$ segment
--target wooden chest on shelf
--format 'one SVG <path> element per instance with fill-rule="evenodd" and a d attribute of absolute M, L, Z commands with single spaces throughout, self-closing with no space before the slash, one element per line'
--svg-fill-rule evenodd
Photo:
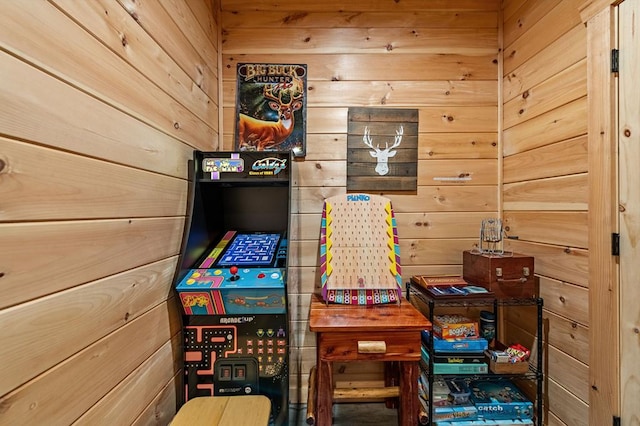
<path fill-rule="evenodd" d="M 528 298 L 535 297 L 537 292 L 534 274 L 534 257 L 515 253 L 503 256 L 474 253 L 468 250 L 463 252 L 463 278 L 473 284 L 484 287 L 493 292 L 499 298 Z"/>

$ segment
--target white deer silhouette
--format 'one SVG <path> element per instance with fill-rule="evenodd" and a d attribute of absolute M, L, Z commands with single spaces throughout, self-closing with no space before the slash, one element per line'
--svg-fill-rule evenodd
<path fill-rule="evenodd" d="M 379 149 L 379 144 L 375 147 L 373 147 L 368 127 L 365 127 L 363 141 L 365 145 L 374 150 L 369 152 L 371 156 L 377 159 L 377 164 L 375 170 L 380 176 L 385 175 L 389 173 L 388 163 L 388 159 L 396 155 L 397 151 L 390 151 L 401 144 L 403 133 L 403 126 L 401 126 L 396 132 L 394 143 L 391 147 L 388 146 L 388 142 L 385 142 L 385 149 L 383 150 Z"/>

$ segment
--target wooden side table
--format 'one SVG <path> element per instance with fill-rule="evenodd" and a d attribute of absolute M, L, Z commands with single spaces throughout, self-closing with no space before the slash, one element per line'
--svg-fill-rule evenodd
<path fill-rule="evenodd" d="M 310 307 L 309 326 L 311 331 L 317 333 L 317 382 L 316 421 L 318 426 L 327 426 L 332 424 L 332 408 L 334 397 L 334 388 L 332 366 L 333 362 L 383 361 L 395 363 L 399 367 L 398 410 L 399 424 L 403 426 L 416 426 L 419 410 L 418 390 L 419 362 L 421 355 L 421 330 L 431 329 L 431 324 L 416 308 L 403 298 L 401 304 L 369 306 L 327 305 L 319 295 L 313 294 Z M 372 397 L 365 391 L 357 393 L 364 397 Z"/>

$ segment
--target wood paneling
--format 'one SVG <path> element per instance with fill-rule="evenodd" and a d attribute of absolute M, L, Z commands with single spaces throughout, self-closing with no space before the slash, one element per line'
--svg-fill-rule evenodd
<path fill-rule="evenodd" d="M 323 12 L 336 10 L 350 12 L 370 11 L 375 12 L 389 12 L 396 11 L 411 12 L 424 10 L 431 11 L 495 11 L 499 9 L 499 0 L 460 0 L 452 3 L 448 0 L 431 0 L 427 3 L 422 0 L 405 0 L 401 2 L 389 1 L 353 0 L 347 3 L 340 0 L 330 0 L 320 3 L 313 0 L 302 0 L 292 4 L 269 0 L 264 0 L 258 3 L 251 0 L 221 0 L 221 10 L 226 11 L 294 11 Z"/>
<path fill-rule="evenodd" d="M 556 108 L 579 98 L 586 96 L 586 60 L 581 60 L 560 73 L 541 83 L 524 91 L 521 95 L 511 100 L 504 105 L 504 128 L 507 129 L 512 127 L 517 124 Z"/>
<path fill-rule="evenodd" d="M 0 123 L 6 136 L 25 141 L 35 141 L 37 145 L 44 145 L 142 169 L 179 177 L 187 176 L 187 161 L 192 155 L 192 147 L 182 144 L 178 139 L 113 108 L 33 67 L 1 51 L 0 60 L 4 75 L 0 82 L 0 93 L 3 99 L 3 106 L 0 110 Z M 216 147 L 209 142 L 195 147 Z"/>
<path fill-rule="evenodd" d="M 589 424 L 588 409 L 588 404 L 577 397 L 553 379 L 549 379 L 546 389 L 546 396 L 549 402 L 549 410 L 553 412 L 562 423 L 561 424 L 568 426 L 581 426 Z"/>
<path fill-rule="evenodd" d="M 0 97 L 4 100 L 0 109 L 0 212 L 0 314 L 2 341 L 11 341 L 14 350 L 1 353 L 0 424 L 167 424 L 175 413 L 180 377 L 180 326 L 172 286 L 185 221 L 187 198 L 187 162 L 194 148 L 209 150 L 218 148 L 219 111 L 218 59 L 218 30 L 213 11 L 218 3 L 174 0 L 147 3 L 102 1 L 76 3 L 65 0 L 27 2 L 9 1 L 1 5 L 0 22 Z"/>
<path fill-rule="evenodd" d="M 541 0 L 533 2 L 517 2 L 513 1 L 509 2 L 511 6 L 505 12 L 503 28 L 504 36 L 503 41 L 504 45 L 511 45 L 517 39 L 528 31 L 552 9 L 559 4 L 562 0 Z"/>
<path fill-rule="evenodd" d="M 417 191 L 389 193 L 399 222 L 404 281 L 414 274 L 460 273 L 461 253 L 475 242 L 481 219 L 503 212 L 510 231 L 522 239 L 507 241 L 509 249 L 535 256 L 548 327 L 548 424 L 588 424 L 588 401 L 603 401 L 610 373 L 605 360 L 589 359 L 589 325 L 610 314 L 588 306 L 592 289 L 608 289 L 588 273 L 594 234 L 584 222 L 595 198 L 589 198 L 590 184 L 606 175 L 598 143 L 586 146 L 588 102 L 597 102 L 600 87 L 586 86 L 587 31 L 578 14 L 582 1 L 464 0 L 343 1 L 163 0 L 154 2 L 97 0 L 80 4 L 66 0 L 43 2 L 5 1 L 0 19 L 0 95 L 2 99 L 0 153 L 0 289 L 0 318 L 23 322 L 5 330 L 27 352 L 34 346 L 33 335 L 46 342 L 47 360 L 42 348 L 21 359 L 0 357 L 7 370 L 0 395 L 4 422 L 14 423 L 89 424 L 107 416 L 131 424 L 166 424 L 174 412 L 178 373 L 175 311 L 168 286 L 182 236 L 186 198 L 187 161 L 193 150 L 233 149 L 235 70 L 237 62 L 284 62 L 309 64 L 309 93 L 307 158 L 294 160 L 294 177 L 290 283 L 293 323 L 291 383 L 293 402 L 305 402 L 307 374 L 315 358 L 315 341 L 306 324 L 308 295 L 317 288 L 319 216 L 324 198 L 346 191 L 347 110 L 354 106 L 419 109 Z M 380 365 L 357 371 L 346 364 L 339 369 L 339 386 L 380 384 Z M 74 330 L 62 339 L 61 323 L 72 311 Z M 595 367 L 604 373 L 590 376 L 599 389 L 585 388 L 585 372 Z M 588 26 L 592 37 L 608 23 L 599 18 Z M 468 176 L 470 182 L 434 181 L 434 177 Z M 509 318 L 514 327 L 527 331 L 519 318 Z M 587 61 L 606 62 L 605 55 Z"/>
<path fill-rule="evenodd" d="M 503 183 L 511 183 L 519 180 L 524 181 L 584 173 L 588 171 L 587 162 L 588 155 L 587 148 L 588 144 L 586 135 L 526 151 L 503 158 Z"/>
<path fill-rule="evenodd" d="M 181 179 L 156 174 L 98 160 L 8 139 L 0 138 L 0 157 L 9 170 L 1 175 L 0 195 L 7 206 L 0 213 L 0 221 L 86 219 L 115 218 L 183 215 L 186 209 L 186 182 Z"/>
<path fill-rule="evenodd" d="M 175 381 L 174 368 L 167 368 L 182 359 L 180 340 L 177 335 L 162 346 L 89 410 L 82 415 L 74 424 L 78 426 L 83 425 L 89 426 L 98 424 L 107 419 L 110 423 L 121 425 L 133 424 L 140 414 L 140 407 L 146 407 L 150 402 L 149 397 L 161 393 L 167 384 Z M 170 402 L 175 406 L 175 400 Z"/>
<path fill-rule="evenodd" d="M 585 311 L 584 306 L 588 305 L 589 292 L 586 288 L 549 278 L 544 277 L 540 277 L 540 295 L 544 300 L 545 309 L 563 317 L 571 319 L 583 325 L 588 326 L 589 322 L 588 311 Z"/>
<path fill-rule="evenodd" d="M 443 28 L 497 28 L 497 11 L 462 11 L 455 13 L 442 10 L 413 10 L 410 14 L 403 11 L 351 12 L 345 11 L 345 5 L 341 4 L 340 11 L 335 12 L 326 7 L 315 13 L 290 11 L 266 10 L 259 14 L 253 14 L 251 10 L 246 13 L 242 10 L 224 11 L 221 16 L 225 27 L 242 28 L 284 28 L 291 26 L 298 28 L 379 28 L 414 27 Z"/>
<path fill-rule="evenodd" d="M 586 355 L 590 346 L 588 326 L 589 296 L 587 210 L 589 197 L 586 134 L 586 33 L 578 18 L 574 2 L 559 2 L 552 0 L 537 2 L 508 2 L 518 6 L 505 23 L 504 133 L 503 192 L 504 219 L 511 235 L 519 237 L 521 241 L 509 241 L 508 246 L 514 250 L 535 256 L 536 274 L 540 276 L 540 295 L 544 298 L 548 346 L 545 354 L 547 377 L 545 402 L 549 411 L 547 419 L 560 419 L 568 424 L 588 424 L 588 382 L 589 360 Z"/>
<path fill-rule="evenodd" d="M 419 159 L 439 159 L 462 158 L 497 158 L 498 152 L 497 133 L 424 133 L 419 136 Z"/>
<path fill-rule="evenodd" d="M 589 305 L 591 345 L 589 349 L 591 361 L 589 375 L 590 385 L 590 400 L 589 424 L 603 424 L 619 413 L 620 401 L 620 391 L 619 364 L 600 356 L 599 348 L 607 347 L 613 359 L 620 359 L 620 346 L 619 333 L 611 332 L 620 328 L 619 259 L 611 255 L 611 234 L 619 230 L 618 170 L 617 166 L 618 148 L 617 121 L 616 112 L 619 96 L 616 92 L 616 79 L 610 68 L 611 50 L 615 47 L 617 18 L 613 10 L 608 6 L 590 20 L 587 27 L 587 56 L 589 104 L 588 119 L 589 124 L 588 145 L 589 184 L 591 189 L 589 193 L 589 245 L 591 254 L 589 258 L 590 301 Z"/>
<path fill-rule="evenodd" d="M 529 87 L 535 86 L 553 76 L 586 57 L 586 29 L 584 25 L 580 24 L 573 28 L 563 36 L 546 47 L 523 64 L 512 70 L 506 71 L 503 81 L 504 93 L 504 100 L 507 101 L 522 93 Z"/>
<path fill-rule="evenodd" d="M 393 79 L 401 81 L 411 80 L 418 74 L 423 81 L 442 80 L 495 80 L 497 71 L 497 54 L 488 55 L 426 54 L 417 55 L 411 54 L 393 54 Z M 366 81 L 387 80 L 390 76 L 390 66 L 388 62 L 380 60 L 380 54 L 360 54 L 356 56 L 348 54 L 331 54 L 315 55 L 297 54 L 286 55 L 289 63 L 306 63 L 308 67 L 308 77 L 310 81 Z M 234 78 L 238 63 L 250 62 L 263 63 L 268 63 L 273 60 L 273 56 L 268 54 L 254 54 L 250 55 L 240 53 L 231 55 L 223 55 L 223 80 L 230 80 Z"/>
<path fill-rule="evenodd" d="M 3 424 L 44 424 L 59 425 L 70 424 L 96 403 L 164 345 L 179 331 L 179 320 L 165 302 L 120 328 L 115 332 L 79 352 L 47 372 L 17 389 L 0 398 L 3 409 Z M 173 364 L 164 367 L 173 369 Z M 135 350 L 131 348 L 135 341 Z"/>
<path fill-rule="evenodd" d="M 225 148 L 232 147 L 235 110 L 235 69 L 238 63 L 282 61 L 289 63 L 307 63 L 309 71 L 309 107 L 307 113 L 307 157 L 293 162 L 292 239 L 289 250 L 291 308 L 298 327 L 306 327 L 307 298 L 318 286 L 319 237 L 320 215 L 324 198 L 346 191 L 347 110 L 351 107 L 418 108 L 418 189 L 411 191 L 393 191 L 386 194 L 392 201 L 400 229 L 403 279 L 408 280 L 412 273 L 460 271 L 461 253 L 475 242 L 481 219 L 486 215 L 496 216 L 498 209 L 498 75 L 497 4 L 491 2 L 427 3 L 403 2 L 385 6 L 355 1 L 334 10 L 328 5 L 310 4 L 278 4 L 231 2 L 222 4 L 223 44 L 223 131 Z M 314 341 L 303 329 L 297 328 L 293 351 L 307 368 L 301 370 L 296 396 L 306 394 L 307 374 L 315 356 Z M 370 370 L 357 377 L 346 377 L 339 382 L 380 384 L 379 370 Z M 450 177 L 466 179 L 451 182 Z"/>
<path fill-rule="evenodd" d="M 104 0 L 78 3 L 67 0 L 52 0 L 55 5 L 69 15 L 85 28 L 91 28 L 92 35 L 110 48 L 116 54 L 138 70 L 201 119 L 217 129 L 217 112 L 218 86 L 210 84 L 198 86 L 194 84 L 194 75 L 190 75 L 165 52 L 157 49 L 156 41 L 139 25 L 132 25 L 127 12 L 116 2 Z M 182 24 L 189 18 L 185 15 L 189 11 L 174 11 L 170 12 L 174 16 L 183 16 Z M 173 8 L 178 9 L 184 3 L 172 2 Z M 198 43 L 207 44 L 204 40 L 198 40 Z M 184 25 L 185 30 L 193 27 Z"/>
<path fill-rule="evenodd" d="M 534 241 L 548 244 L 565 245 L 573 247 L 588 248 L 587 234 L 583 231 L 587 224 L 587 212 L 572 212 L 508 211 L 504 213 L 503 222 L 505 230 L 510 237 L 514 237 L 526 241 Z"/>
<path fill-rule="evenodd" d="M 588 178 L 586 174 L 573 175 L 514 183 L 504 185 L 503 200 L 503 205 L 506 210 L 586 210 L 588 203 Z"/>
<path fill-rule="evenodd" d="M 179 375 L 165 385 L 158 395 L 145 407 L 140 415 L 132 422 L 132 426 L 139 426 L 154 425 L 163 426 L 170 423 L 176 411 L 176 401 L 180 400 L 179 393 L 182 389 L 181 384 L 181 375 Z"/>
<path fill-rule="evenodd" d="M 490 55 L 496 52 L 497 29 L 480 28 L 476 29 L 412 27 L 374 28 L 303 28 L 270 28 L 268 33 L 261 29 L 229 28 L 225 26 L 222 40 L 223 54 L 267 54 L 276 49 L 280 55 L 307 53 L 308 54 L 344 54 L 377 53 L 391 56 L 397 53 L 409 53 L 483 55 Z"/>
<path fill-rule="evenodd" d="M 535 257 L 535 271 L 537 275 L 554 278 L 565 282 L 588 287 L 588 254 L 587 250 L 573 248 L 566 246 L 547 245 L 521 241 L 509 240 L 505 245 L 506 249 L 519 253 L 527 254 Z"/>
<path fill-rule="evenodd" d="M 505 156 L 521 152 L 578 136 L 586 134 L 587 130 L 587 124 L 585 119 L 587 108 L 587 98 L 583 97 L 560 107 L 546 112 L 536 117 L 504 131 L 503 135 L 504 145 L 503 151 Z"/>
<path fill-rule="evenodd" d="M 640 5 L 636 1 L 623 2 L 619 7 L 620 27 L 620 46 L 621 58 L 619 83 L 620 97 L 619 124 L 618 133 L 619 157 L 620 255 L 620 388 L 621 414 L 625 419 L 640 418 L 640 409 L 633 395 L 640 395 L 640 379 L 636 362 L 640 357 L 640 319 L 637 302 L 640 298 L 640 290 L 637 261 L 640 257 L 640 246 L 636 243 L 640 237 L 640 194 L 638 190 L 638 164 L 640 164 L 640 128 L 638 118 L 640 114 L 640 104 L 637 100 L 640 95 L 640 85 L 635 77 L 639 70 L 638 65 L 640 61 L 640 41 L 636 30 L 640 16 Z"/>
<path fill-rule="evenodd" d="M 308 81 L 308 107 L 339 107 L 346 104 L 353 106 L 382 105 L 386 107 L 432 106 L 439 105 L 496 105 L 497 89 L 495 81 L 474 81 L 470 80 L 460 81 L 404 81 L 396 80 L 392 82 L 384 81 Z M 224 99 L 231 103 L 224 107 L 233 107 L 236 97 L 236 90 L 234 82 L 224 83 Z"/>
<path fill-rule="evenodd" d="M 3 296 L 0 302 L 0 307 L 6 307 L 73 287 L 80 284 L 114 274 L 177 254 L 182 238 L 184 218 L 147 218 L 143 219 L 130 219 L 87 221 L 16 223 L 0 224 L 0 232 L 3 236 L 3 244 L 0 248 L 1 269 L 4 273 L 0 281 Z M 25 288 L 24 282 L 39 283 Z"/>
<path fill-rule="evenodd" d="M 575 26 L 581 24 L 581 20 L 577 11 L 583 0 L 565 0 L 561 1 L 551 0 L 542 0 L 534 3 L 544 3 L 548 8 L 540 13 L 535 13 L 535 8 L 528 10 L 523 8 L 519 9 L 540 17 L 537 19 L 533 16 L 532 22 L 523 30 L 524 35 L 505 45 L 504 56 L 504 72 L 507 74 L 518 67 L 544 48 L 562 36 Z M 522 21 L 527 19 L 525 14 L 518 18 Z M 510 39 L 509 35 L 505 34 L 505 40 Z"/>
<path fill-rule="evenodd" d="M 11 341 L 13 350 L 4 355 L 0 369 L 3 379 L 0 385 L 0 396 L 8 392 L 119 328 L 165 301 L 170 293 L 176 260 L 171 258 L 102 279 L 20 305 L 0 311 L 0 322 L 4 325 L 0 330 L 0 338 L 4 341 Z"/>
<path fill-rule="evenodd" d="M 3 6 L 3 13 L 0 19 L 0 36 L 3 48 L 17 55 L 24 55 L 37 64 L 46 64 L 47 70 L 82 90 L 102 98 L 116 108 L 124 111 L 182 140 L 196 140 L 205 146 L 206 141 L 214 137 L 216 129 L 174 100 L 171 96 L 123 61 L 109 49 L 68 18 L 48 2 L 30 2 L 22 4 L 9 2 Z M 166 105 L 166 108 L 157 108 L 156 105 Z M 50 45 L 56 45 L 57 49 L 50 49 Z M 22 36 L 25 32 L 29 33 L 29 37 Z"/>

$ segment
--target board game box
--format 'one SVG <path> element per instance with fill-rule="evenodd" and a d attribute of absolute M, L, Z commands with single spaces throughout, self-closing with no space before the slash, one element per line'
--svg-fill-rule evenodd
<path fill-rule="evenodd" d="M 433 340 L 433 348 L 435 352 L 448 353 L 456 352 L 467 353 L 473 352 L 478 353 L 483 353 L 488 347 L 488 341 L 482 337 L 474 338 L 446 339 L 442 339 L 434 335 Z M 431 333 L 427 330 L 423 330 L 422 333 L 422 341 L 424 345 L 429 346 Z"/>
<path fill-rule="evenodd" d="M 477 380 L 469 382 L 469 387 L 471 391 L 470 400 L 478 410 L 478 416 L 483 419 L 497 420 L 508 419 L 531 419 L 533 416 L 533 405 L 523 393 L 517 388 L 515 384 L 508 380 L 498 380 L 490 381 Z"/>
<path fill-rule="evenodd" d="M 449 397 L 450 390 L 447 384 L 442 380 L 434 380 L 432 385 L 433 387 L 432 395 L 434 407 L 451 405 L 451 401 Z M 429 398 L 429 384 L 426 372 L 422 372 L 419 378 L 419 394 L 426 402 Z"/>
<path fill-rule="evenodd" d="M 469 364 L 465 363 L 437 363 L 433 362 L 433 374 L 488 374 L 488 365 L 486 362 Z M 421 349 L 422 360 L 428 367 L 429 363 L 429 355 L 427 349 L 423 346 Z"/>
<path fill-rule="evenodd" d="M 470 319 L 463 315 L 457 314 L 450 314 L 448 315 L 435 315 L 433 322 L 433 334 L 444 339 L 455 338 L 474 338 L 479 336 L 479 331 L 478 322 Z"/>
<path fill-rule="evenodd" d="M 530 419 L 498 420 L 494 420 L 478 419 L 476 420 L 445 421 L 438 421 L 434 422 L 434 426 L 513 426 L 534 425 L 533 421 Z"/>
<path fill-rule="evenodd" d="M 459 364 L 464 363 L 469 364 L 473 364 L 486 362 L 485 355 L 479 352 L 472 352 L 468 353 L 462 352 L 438 352 L 433 355 L 433 361 L 436 363 L 444 363 Z"/>

